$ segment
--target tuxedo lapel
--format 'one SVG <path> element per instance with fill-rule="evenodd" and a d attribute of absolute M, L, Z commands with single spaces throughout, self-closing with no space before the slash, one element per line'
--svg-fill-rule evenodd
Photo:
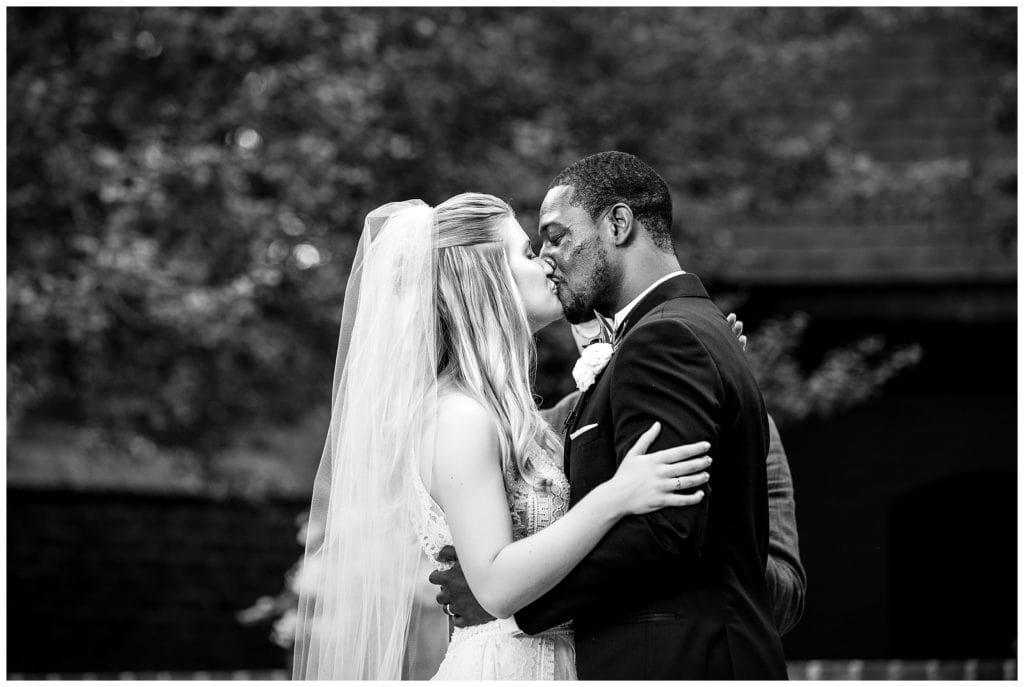
<path fill-rule="evenodd" d="M 620 341 L 630 329 L 645 315 L 661 303 L 674 298 L 683 297 L 709 298 L 699 278 L 693 274 L 686 273 L 666 280 L 643 298 L 633 309 L 612 336 L 615 342 Z M 604 369 L 586 391 L 581 393 L 576 403 L 566 419 L 562 428 L 564 452 L 563 457 L 563 469 L 568 479 L 571 473 L 571 433 L 577 429 L 579 419 L 599 380 Z"/>
<path fill-rule="evenodd" d="M 693 274 L 686 273 L 671 278 L 659 285 L 636 305 L 612 336 L 615 342 L 621 341 L 627 332 L 645 315 L 660 304 L 673 298 L 686 297 L 709 298 L 699 278 Z M 576 403 L 564 422 L 562 429 L 564 451 L 563 456 L 564 473 L 569 477 L 571 472 L 571 433 L 577 429 L 580 416 L 585 408 L 607 366 L 597 376 L 594 382 L 586 391 L 581 393 Z"/>
<path fill-rule="evenodd" d="M 582 392 L 577 398 L 575 404 L 566 418 L 561 429 L 562 430 L 563 438 L 567 437 L 575 428 L 575 423 L 577 419 L 579 411 L 582 406 L 584 399 L 589 393 L 589 388 L 586 392 Z"/>
<path fill-rule="evenodd" d="M 597 382 L 595 378 L 595 382 L 585 391 L 580 394 L 572 410 L 567 417 L 563 426 L 563 471 L 567 479 L 570 478 L 571 470 L 571 462 L 570 458 L 571 450 L 571 433 L 575 430 L 581 412 L 593 391 Z"/>

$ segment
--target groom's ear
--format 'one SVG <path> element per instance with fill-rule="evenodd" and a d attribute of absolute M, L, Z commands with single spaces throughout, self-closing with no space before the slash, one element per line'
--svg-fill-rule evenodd
<path fill-rule="evenodd" d="M 623 203 L 616 203 L 608 210 L 607 218 L 611 237 L 615 246 L 622 246 L 627 244 L 634 234 L 636 227 L 632 211 L 629 206 Z"/>

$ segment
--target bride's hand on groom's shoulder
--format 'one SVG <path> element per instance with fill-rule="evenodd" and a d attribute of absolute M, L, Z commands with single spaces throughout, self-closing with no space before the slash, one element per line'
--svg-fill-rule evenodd
<path fill-rule="evenodd" d="M 626 455 L 612 479 L 607 483 L 614 493 L 615 501 L 623 515 L 648 513 L 668 507 L 692 506 L 704 499 L 704 490 L 699 490 L 694 493 L 682 493 L 707 483 L 710 479 L 709 470 L 712 460 L 707 454 L 711 444 L 705 441 L 678 446 L 656 452 L 646 453 L 660 432 L 661 425 L 656 421 L 653 426 L 641 435 Z"/>
<path fill-rule="evenodd" d="M 742 321 L 738 319 L 737 315 L 734 313 L 730 313 L 726 318 L 734 334 L 738 339 L 744 351 L 747 343 L 747 337 L 743 333 L 744 326 Z"/>

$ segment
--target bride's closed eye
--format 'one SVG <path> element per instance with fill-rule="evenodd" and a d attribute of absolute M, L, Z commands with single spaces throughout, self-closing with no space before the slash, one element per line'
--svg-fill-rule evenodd
<path fill-rule="evenodd" d="M 534 251 L 531 241 L 527 240 L 523 247 L 524 253 L 528 260 L 533 260 L 538 257 Z"/>

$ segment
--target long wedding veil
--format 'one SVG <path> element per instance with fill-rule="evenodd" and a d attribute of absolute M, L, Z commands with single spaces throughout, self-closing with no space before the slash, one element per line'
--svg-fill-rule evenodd
<path fill-rule="evenodd" d="M 382 205 L 367 216 L 346 290 L 334 379 L 330 426 L 315 481 L 303 563 L 296 583 L 299 593 L 293 673 L 294 679 L 400 679 L 409 660 L 410 635 L 416 632 L 415 594 L 423 557 L 417 538 L 418 497 L 415 487 L 425 455 L 432 450 L 437 388 L 435 277 L 436 237 L 433 210 L 419 200 Z"/>

